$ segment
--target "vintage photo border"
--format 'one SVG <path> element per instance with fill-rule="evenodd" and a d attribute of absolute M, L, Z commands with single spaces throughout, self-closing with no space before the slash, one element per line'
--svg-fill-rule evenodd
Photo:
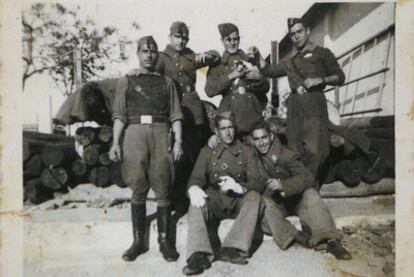
<path fill-rule="evenodd" d="M 23 219 L 31 215 L 24 213 L 22 199 L 22 116 L 23 110 L 21 105 L 22 99 L 21 69 L 22 65 L 21 58 L 22 49 L 21 44 L 21 7 L 22 1 L 0 0 L 0 102 L 1 116 L 0 133 L 1 139 L 0 156 L 0 276 L 23 276 Z M 414 276 L 414 216 L 414 0 L 398 0 L 396 6 L 396 55 L 395 88 L 396 180 L 396 276 Z"/>

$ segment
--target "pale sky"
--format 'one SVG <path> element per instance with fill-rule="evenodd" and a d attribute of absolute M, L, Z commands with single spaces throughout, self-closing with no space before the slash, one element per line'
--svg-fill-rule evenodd
<path fill-rule="evenodd" d="M 82 17 L 90 17 L 100 26 L 110 25 L 118 28 L 121 33 L 128 35 L 131 40 L 136 40 L 143 35 L 153 35 L 162 51 L 168 42 L 169 29 L 172 22 L 178 20 L 186 22 L 190 30 L 190 40 L 188 46 L 196 52 L 200 52 L 212 49 L 218 50 L 221 54 L 223 50 L 217 25 L 224 22 L 231 22 L 239 26 L 242 50 L 252 45 L 257 45 L 265 56 L 270 52 L 270 40 L 281 40 L 287 31 L 286 22 L 288 17 L 301 17 L 313 3 L 308 1 L 275 1 L 267 0 L 245 1 L 214 0 L 208 1 L 195 0 L 165 1 L 160 0 L 120 1 L 104 1 L 64 1 L 69 5 L 79 5 L 80 9 L 78 15 Z M 35 123 L 38 116 L 42 130 L 49 128 L 48 118 L 50 113 L 48 95 L 52 95 L 52 115 L 56 113 L 64 99 L 47 76 L 39 76 L 28 81 L 25 89 L 24 102 L 25 110 L 24 123 Z M 125 74 L 129 69 L 136 67 L 137 59 L 134 53 L 135 46 L 131 49 L 130 58 L 125 64 L 108 64 L 108 71 L 103 75 L 108 78 L 119 74 Z M 205 77 L 203 73 L 198 74 L 197 90 L 203 99 L 208 99 L 204 92 Z M 140 25 L 141 29 L 138 33 L 130 27 L 134 20 Z M 213 99 L 212 102 L 218 103 L 218 99 Z"/>

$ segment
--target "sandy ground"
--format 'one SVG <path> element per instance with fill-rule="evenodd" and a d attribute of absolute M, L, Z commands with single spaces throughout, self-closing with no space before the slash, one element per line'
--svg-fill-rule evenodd
<path fill-rule="evenodd" d="M 114 188 L 108 201 L 106 192 L 85 187 L 76 194 L 88 197 L 88 201 L 72 202 L 56 199 L 61 205 L 51 202 L 36 206 L 27 207 L 29 214 L 24 223 L 25 244 L 24 250 L 24 276 L 177 276 L 182 276 L 182 267 L 185 266 L 187 221 L 185 215 L 177 222 L 177 248 L 181 255 L 177 262 L 166 263 L 158 251 L 156 223 L 152 221 L 150 232 L 150 248 L 148 252 L 140 256 L 136 261 L 128 263 L 121 259 L 122 252 L 131 244 L 131 231 L 129 205 L 125 203 L 109 207 L 114 198 L 128 197 L 128 190 Z M 340 199 L 324 199 L 332 212 L 338 227 L 344 234 L 344 242 L 355 258 L 351 261 L 338 261 L 324 250 L 318 251 L 303 248 L 295 245 L 286 251 L 279 250 L 273 242 L 271 237 L 265 236 L 261 245 L 250 260 L 248 265 L 243 266 L 229 264 L 218 261 L 201 276 L 318 276 L 393 276 L 395 250 L 394 245 L 394 196 L 375 196 L 375 197 Z M 231 224 L 232 220 L 224 220 L 218 232 L 222 238 Z M 148 214 L 155 212 L 155 203 L 148 201 Z M 298 226 L 298 218 L 291 218 L 292 222 Z"/>

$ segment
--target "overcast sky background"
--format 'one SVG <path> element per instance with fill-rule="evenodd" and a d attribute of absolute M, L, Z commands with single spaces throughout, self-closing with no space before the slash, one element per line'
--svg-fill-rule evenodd
<path fill-rule="evenodd" d="M 171 23 L 178 20 L 183 21 L 190 27 L 190 40 L 188 46 L 196 52 L 201 52 L 211 49 L 215 49 L 222 53 L 223 49 L 218 31 L 217 25 L 224 22 L 232 22 L 239 27 L 241 39 L 241 48 L 246 49 L 252 45 L 257 45 L 265 56 L 270 52 L 270 40 L 281 40 L 287 32 L 286 21 L 289 17 L 301 17 L 313 3 L 308 1 L 276 1 L 266 0 L 246 1 L 212 0 L 206 1 L 196 0 L 164 1 L 160 0 L 120 1 L 63 1 L 65 5 L 75 7 L 79 5 L 78 15 L 82 18 L 90 17 L 100 26 L 110 25 L 118 28 L 122 34 L 127 35 L 130 39 L 135 41 L 140 37 L 146 35 L 153 35 L 162 51 L 168 42 L 168 36 Z M 32 78 L 27 82 L 24 97 L 24 104 L 25 110 L 24 123 L 35 123 L 38 119 L 41 131 L 49 128 L 49 117 L 50 111 L 48 97 L 52 95 L 52 109 L 51 114 L 55 114 L 64 100 L 59 91 L 49 77 L 45 75 Z M 108 64 L 107 71 L 102 75 L 108 78 L 125 74 L 132 68 L 137 67 L 137 59 L 134 53 L 135 45 L 130 50 L 130 57 L 127 62 L 120 64 Z M 198 76 L 197 89 L 202 99 L 208 99 L 204 92 L 205 73 L 199 71 Z M 140 31 L 133 31 L 131 25 L 134 20 L 141 26 Z M 219 98 L 209 100 L 218 105 Z"/>

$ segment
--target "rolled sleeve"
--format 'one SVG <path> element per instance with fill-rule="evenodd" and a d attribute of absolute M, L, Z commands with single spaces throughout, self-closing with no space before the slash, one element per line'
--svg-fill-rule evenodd
<path fill-rule="evenodd" d="M 228 77 L 228 75 L 224 70 L 220 70 L 220 65 L 216 67 L 210 67 L 207 74 L 207 77 L 205 89 L 207 96 L 212 97 L 218 95 L 223 94 L 223 92 L 231 88 L 232 82 Z"/>
<path fill-rule="evenodd" d="M 119 79 L 119 80 L 116 87 L 113 106 L 112 120 L 118 119 L 125 123 L 126 121 L 127 123 L 126 104 L 126 91 L 128 88 L 128 81 L 126 77 L 123 77 Z"/>
<path fill-rule="evenodd" d="M 328 76 L 335 75 L 338 77 L 338 82 L 334 85 L 340 85 L 344 83 L 345 79 L 345 75 L 343 71 L 340 67 L 334 55 L 330 50 L 326 48 L 322 48 L 322 60 L 326 70 Z"/>
<path fill-rule="evenodd" d="M 275 78 L 288 75 L 287 74 L 287 72 L 285 68 L 285 64 L 284 63 L 280 63 L 275 65 L 271 64 L 268 64 L 259 70 L 265 76 L 271 78 Z"/>
<path fill-rule="evenodd" d="M 169 118 L 170 122 L 172 122 L 183 119 L 183 115 L 182 113 L 179 99 L 176 86 L 171 78 L 166 77 L 167 83 L 167 89 L 169 96 Z"/>

